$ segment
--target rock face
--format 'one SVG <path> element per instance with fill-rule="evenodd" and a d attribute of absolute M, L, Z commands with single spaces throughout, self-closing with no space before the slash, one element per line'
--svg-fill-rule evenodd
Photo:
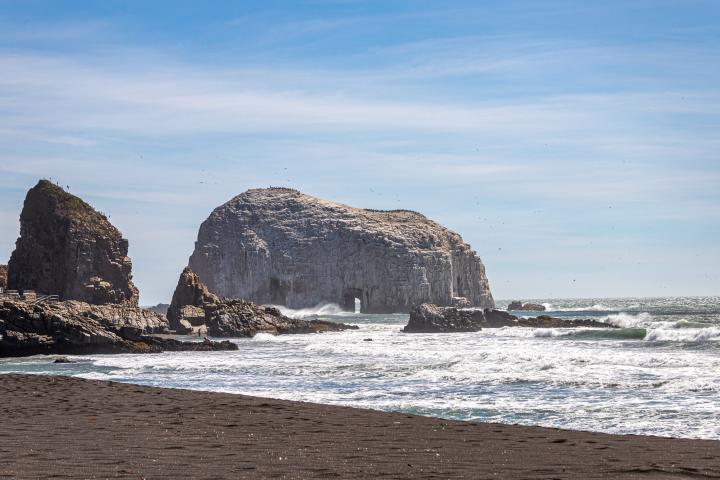
<path fill-rule="evenodd" d="M 95 304 L 122 303 L 137 304 L 138 291 L 131 281 L 131 262 L 128 256 L 128 242 L 106 217 L 79 198 L 46 180 L 42 180 L 27 193 L 20 219 L 20 234 L 9 262 L 8 288 L 19 290 L 34 290 L 43 294 L 54 294 L 65 300 L 77 300 Z"/>
<path fill-rule="evenodd" d="M 546 307 L 542 304 L 528 303 L 523 304 L 522 302 L 518 301 L 514 301 L 509 304 L 507 311 L 545 311 Z"/>
<path fill-rule="evenodd" d="M 249 190 L 214 210 L 201 227 L 189 265 L 203 280 L 211 292 L 226 297 L 247 299 L 260 304 L 284 305 L 294 309 L 311 307 L 324 303 L 337 303 L 347 310 L 354 311 L 356 298 L 361 301 L 361 312 L 374 313 L 409 312 L 413 305 L 430 302 L 440 305 L 451 305 L 454 297 L 464 297 L 473 307 L 492 308 L 494 304 L 482 261 L 459 235 L 417 213 L 404 210 L 382 211 L 360 209 L 312 197 L 290 189 L 272 188 Z"/>
<path fill-rule="evenodd" d="M 258 306 L 251 302 L 239 299 L 222 299 L 211 293 L 190 268 L 185 268 L 180 276 L 167 316 L 171 328 L 179 333 L 189 333 L 193 327 L 205 326 L 209 335 L 221 337 L 250 337 L 261 332 L 276 334 L 313 333 L 354 329 L 358 327 L 338 323 L 315 320 L 309 321 L 288 318 L 275 308 Z"/>
<path fill-rule="evenodd" d="M 226 342 L 180 342 L 176 340 L 151 336 L 149 334 L 167 331 L 167 323 L 164 317 L 145 310 L 127 305 L 106 305 L 98 306 L 76 301 L 41 304 L 20 300 L 0 300 L 0 357 L 39 354 L 150 353 L 168 350 L 220 350 L 237 349 L 237 345 Z"/>
<path fill-rule="evenodd" d="M 435 333 L 468 332 L 478 331 L 484 328 L 519 327 L 544 328 L 571 328 L 578 327 L 615 328 L 615 326 L 592 320 L 566 320 L 545 315 L 531 318 L 519 318 L 505 311 L 492 309 L 478 310 L 465 310 L 452 307 L 440 307 L 430 304 L 423 304 L 411 309 L 409 321 L 403 332 L 410 333 Z"/>
<path fill-rule="evenodd" d="M 8 269 L 7 265 L 0 265 L 0 289 L 6 289 L 7 287 L 7 275 Z"/>

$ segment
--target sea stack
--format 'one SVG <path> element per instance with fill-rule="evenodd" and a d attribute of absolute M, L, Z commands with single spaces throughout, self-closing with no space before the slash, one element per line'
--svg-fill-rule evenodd
<path fill-rule="evenodd" d="M 7 287 L 7 265 L 0 265 L 0 289 L 6 289 Z"/>
<path fill-rule="evenodd" d="M 98 212 L 81 199 L 66 192 L 60 187 L 46 180 L 41 180 L 37 185 L 28 191 L 20 218 L 20 234 L 8 265 L 8 288 L 19 290 L 34 290 L 40 294 L 57 295 L 63 300 L 76 300 L 93 304 L 124 303 L 137 306 L 138 290 L 132 283 L 131 262 L 128 256 L 128 242 L 108 220 L 106 216 Z"/>
<path fill-rule="evenodd" d="M 337 303 L 347 310 L 354 311 L 357 298 L 363 313 L 409 312 L 412 306 L 427 302 L 445 307 L 460 302 L 479 308 L 494 308 L 494 303 L 482 261 L 461 236 L 415 212 L 406 210 L 382 211 L 356 208 L 316 198 L 288 188 L 250 189 L 215 209 L 201 226 L 189 266 L 196 272 L 212 293 L 225 297 L 242 298 L 261 304 L 285 305 L 291 308 L 303 308 L 325 303 Z"/>

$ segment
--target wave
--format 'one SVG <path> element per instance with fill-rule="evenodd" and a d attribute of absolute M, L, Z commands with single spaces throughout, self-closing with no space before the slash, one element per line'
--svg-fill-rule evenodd
<path fill-rule="evenodd" d="M 585 307 L 578 306 L 574 307 L 555 307 L 552 303 L 542 303 L 546 310 L 550 312 L 554 311 L 559 312 L 572 312 L 576 311 L 581 312 L 585 311 L 608 312 L 616 310 L 610 307 L 600 304 L 596 304 L 591 306 Z"/>
<path fill-rule="evenodd" d="M 339 305 L 332 303 L 325 304 L 319 304 L 313 308 L 293 309 L 279 305 L 268 305 L 278 309 L 284 315 L 291 318 L 302 319 L 309 317 L 322 316 L 350 316 L 356 314 L 353 312 L 344 311 Z"/>
<path fill-rule="evenodd" d="M 623 328 L 639 328 L 648 326 L 652 323 L 653 317 L 648 312 L 643 312 L 636 314 L 630 314 L 621 312 L 616 314 L 612 314 L 598 319 L 601 322 Z"/>
<path fill-rule="evenodd" d="M 649 329 L 644 339 L 645 341 L 658 342 L 690 342 L 697 343 L 713 341 L 720 341 L 720 327 L 708 327 L 710 328 L 694 329 L 687 328 L 685 329 L 666 329 L 662 328 L 656 329 Z"/>

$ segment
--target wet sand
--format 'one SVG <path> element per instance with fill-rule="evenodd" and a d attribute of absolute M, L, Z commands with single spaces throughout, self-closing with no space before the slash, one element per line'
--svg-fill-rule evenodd
<path fill-rule="evenodd" d="M 720 478 L 720 442 L 578 432 L 534 427 L 473 423 L 228 394 L 156 388 L 62 377 L 19 375 L 0 375 L 0 478 L 130 478 L 135 479 L 224 478 L 538 478 L 609 479 Z"/>

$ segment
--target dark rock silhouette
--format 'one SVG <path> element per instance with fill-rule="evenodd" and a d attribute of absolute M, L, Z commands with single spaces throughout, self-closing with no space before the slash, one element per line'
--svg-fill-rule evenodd
<path fill-rule="evenodd" d="M 522 302 L 518 301 L 512 301 L 507 308 L 508 311 L 545 311 L 546 307 L 542 304 L 528 303 L 523 304 Z"/>
<path fill-rule="evenodd" d="M 200 277 L 212 293 L 229 298 L 242 298 L 261 304 L 283 305 L 293 308 L 313 307 L 323 303 L 335 303 L 350 311 L 354 310 L 356 298 L 360 300 L 362 311 L 368 313 L 409 312 L 413 305 L 429 302 L 441 305 L 457 304 L 491 309 L 494 304 L 483 264 L 478 256 L 459 235 L 415 212 L 404 210 L 381 211 L 355 208 L 303 194 L 289 188 L 250 189 L 214 210 L 201 226 L 189 265 Z"/>
<path fill-rule="evenodd" d="M 612 325 L 588 319 L 568 320 L 543 315 L 531 318 L 519 318 L 505 311 L 492 309 L 476 310 L 469 310 L 450 307 L 441 307 L 430 304 L 422 304 L 412 309 L 408 323 L 404 328 L 402 332 L 411 333 L 442 333 L 479 331 L 484 328 L 519 327 L 542 328 L 566 328 L 583 327 L 606 328 L 618 328 Z"/>
<path fill-rule="evenodd" d="M 58 295 L 64 300 L 77 300 L 94 304 L 122 303 L 137 304 L 139 290 L 132 284 L 131 262 L 128 256 L 128 242 L 103 214 L 99 213 L 81 199 L 66 192 L 61 188 L 46 180 L 41 180 L 37 185 L 28 191 L 20 218 L 20 234 L 8 265 L 8 288 L 18 290 L 34 290 L 40 293 Z"/>

